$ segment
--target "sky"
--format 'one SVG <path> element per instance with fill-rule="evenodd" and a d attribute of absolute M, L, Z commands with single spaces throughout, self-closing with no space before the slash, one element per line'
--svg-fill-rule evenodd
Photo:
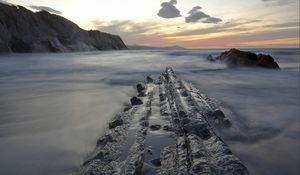
<path fill-rule="evenodd" d="M 31 10 L 36 11 L 43 9 L 62 16 L 74 22 L 86 30 L 94 29 L 114 34 L 120 35 L 127 45 L 142 45 L 163 47 L 166 46 L 180 46 L 188 48 L 230 48 L 234 47 L 239 48 L 282 48 L 295 47 L 299 48 L 299 0 L 195 0 L 86 0 L 82 1 L 66 0 L 5 0 L 9 3 L 21 5 Z"/>

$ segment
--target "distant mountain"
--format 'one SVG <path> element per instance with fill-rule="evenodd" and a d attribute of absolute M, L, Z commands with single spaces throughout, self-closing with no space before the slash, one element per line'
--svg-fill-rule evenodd
<path fill-rule="evenodd" d="M 145 46 L 142 45 L 130 45 L 129 44 L 128 49 L 133 50 L 188 50 L 185 48 L 180 46 L 176 46 L 162 47 Z"/>
<path fill-rule="evenodd" d="M 93 30 L 87 31 L 82 29 L 74 23 L 60 16 L 46 12 L 48 11 L 33 12 L 23 7 L 0 3 L 0 52 L 17 52 L 21 53 L 32 52 L 65 52 L 80 51 L 103 50 L 114 50 L 127 49 L 127 47 L 119 36 Z"/>

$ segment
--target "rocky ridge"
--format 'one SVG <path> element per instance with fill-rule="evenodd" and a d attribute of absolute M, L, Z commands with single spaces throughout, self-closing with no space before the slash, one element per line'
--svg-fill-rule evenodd
<path fill-rule="evenodd" d="M 37 52 L 66 52 L 81 51 L 104 50 L 114 50 L 127 49 L 127 47 L 119 36 L 93 30 L 87 31 L 82 29 L 74 23 L 60 16 L 46 12 L 48 11 L 33 12 L 23 7 L 0 3 L 0 52 L 16 52 L 20 53 Z"/>
<path fill-rule="evenodd" d="M 231 67 L 245 66 L 246 67 L 258 67 L 274 69 L 280 69 L 279 65 L 278 64 L 271 55 L 260 54 L 256 54 L 251 52 L 242 51 L 237 49 L 231 49 L 228 51 L 222 52 L 218 57 L 214 58 L 210 55 L 206 59 L 212 62 L 213 62 L 218 60 L 226 63 Z"/>
<path fill-rule="evenodd" d="M 104 136 L 99 139 L 95 151 L 83 164 L 79 173 L 86 175 L 106 175 L 117 174 L 124 175 L 149 174 L 170 175 L 177 174 L 186 175 L 207 174 L 222 175 L 226 174 L 231 175 L 248 175 L 248 171 L 239 158 L 234 155 L 226 143 L 219 137 L 215 131 L 216 128 L 222 128 L 226 129 L 231 127 L 231 123 L 219 107 L 212 100 L 202 93 L 191 84 L 177 78 L 173 70 L 169 66 L 161 75 L 157 80 L 147 77 L 147 83 L 141 83 L 137 85 L 137 90 L 139 95 L 143 91 L 144 96 L 133 97 L 131 101 L 131 105 L 127 105 L 122 112 L 117 115 L 110 123 L 109 128 Z M 139 103 L 135 102 L 139 99 Z"/>

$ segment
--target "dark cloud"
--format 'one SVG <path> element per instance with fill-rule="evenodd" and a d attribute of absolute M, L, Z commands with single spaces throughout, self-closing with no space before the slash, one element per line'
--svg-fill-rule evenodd
<path fill-rule="evenodd" d="M 202 8 L 198 6 L 193 7 L 191 10 L 190 10 L 188 14 L 190 15 L 185 18 L 186 23 L 202 22 L 203 23 L 218 23 L 222 21 L 220 18 L 212 17 L 209 15 L 201 11 Z"/>
<path fill-rule="evenodd" d="M 159 11 L 157 15 L 163 18 L 172 18 L 181 17 L 180 11 L 173 5 L 177 4 L 177 0 L 172 0 L 169 2 L 163 2 L 161 5 L 162 8 Z"/>
<path fill-rule="evenodd" d="M 55 10 L 49 7 L 45 6 L 40 6 L 30 5 L 32 6 L 28 6 L 32 9 L 42 11 L 43 10 L 47 11 L 51 13 L 58 14 L 62 14 L 62 12 L 57 10 Z"/>

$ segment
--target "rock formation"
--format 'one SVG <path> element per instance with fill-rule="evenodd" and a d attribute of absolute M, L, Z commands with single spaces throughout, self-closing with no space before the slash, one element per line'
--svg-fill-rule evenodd
<path fill-rule="evenodd" d="M 21 6 L 17 6 L 0 3 L 0 52 L 16 52 L 20 53 L 37 52 L 65 52 L 80 51 L 103 50 L 111 50 L 128 49 L 119 36 L 118 36 L 98 31 L 87 31 L 82 29 L 74 23 L 60 16 L 46 12 L 48 11 L 33 12 Z"/>
<path fill-rule="evenodd" d="M 220 53 L 222 54 L 215 59 L 226 62 L 228 65 L 233 67 L 238 66 L 257 67 L 269 68 L 274 69 L 280 69 L 279 65 L 275 61 L 272 56 L 268 55 L 260 54 L 257 55 L 257 54 L 251 52 L 247 52 L 241 51 L 237 49 L 231 49 L 228 51 L 224 51 L 226 52 Z"/>
<path fill-rule="evenodd" d="M 94 152 L 82 165 L 79 174 L 86 175 L 110 175 L 114 174 L 125 175 L 149 174 L 168 175 L 197 175 L 202 174 L 227 175 L 249 175 L 248 171 L 239 158 L 235 156 L 226 144 L 217 134 L 216 129 L 221 127 L 225 130 L 231 129 L 231 124 L 228 124 L 229 120 L 215 103 L 191 84 L 177 78 L 171 67 L 167 68 L 158 79 L 147 83 L 141 86 L 141 82 L 137 87 L 137 91 L 144 90 L 146 95 L 139 99 L 144 103 L 133 104 L 132 108 L 125 107 L 125 111 L 118 114 L 110 123 L 106 134 L 97 140 L 97 146 Z"/>

